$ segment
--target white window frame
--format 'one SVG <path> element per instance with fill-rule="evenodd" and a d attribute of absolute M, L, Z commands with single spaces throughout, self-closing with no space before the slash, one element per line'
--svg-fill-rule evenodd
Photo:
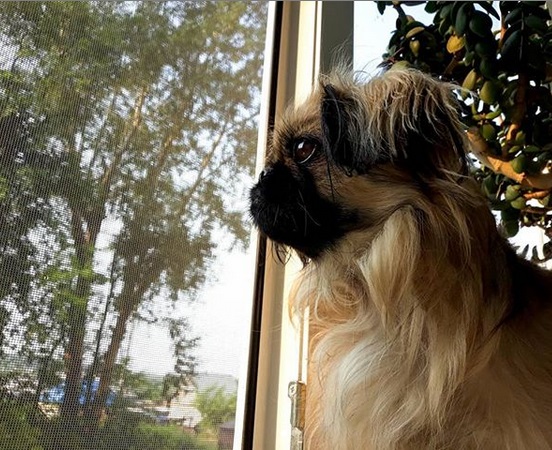
<path fill-rule="evenodd" d="M 305 339 L 301 339 L 298 327 L 292 323 L 289 316 L 287 299 L 291 285 L 301 267 L 297 257 L 283 265 L 277 261 L 270 242 L 254 230 L 251 242 L 256 244 L 255 279 L 248 360 L 248 366 L 240 378 L 234 445 L 234 449 L 251 450 L 282 450 L 290 448 L 291 432 L 290 418 L 291 404 L 287 394 L 289 381 L 306 381 Z M 337 61 L 348 63 L 352 66 L 353 54 L 353 19 L 354 1 L 323 1 L 278 2 L 270 1 L 269 8 L 262 95 L 257 158 L 257 175 L 262 170 L 269 130 L 275 120 L 289 104 L 296 105 L 302 102 L 312 90 L 320 71 L 326 71 Z"/>

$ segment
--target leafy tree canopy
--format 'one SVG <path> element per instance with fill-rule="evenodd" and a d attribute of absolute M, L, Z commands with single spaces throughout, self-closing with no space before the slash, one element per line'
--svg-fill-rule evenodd
<path fill-rule="evenodd" d="M 247 189 L 244 182 L 253 170 L 266 6 L 261 2 L 4 2 L 0 4 L 0 242 L 0 350 L 18 351 L 42 367 L 43 381 L 50 379 L 54 361 L 63 359 L 66 390 L 62 413 L 65 421 L 79 417 L 79 396 L 82 376 L 100 377 L 100 387 L 93 405 L 84 414 L 98 421 L 116 369 L 117 357 L 132 319 L 166 324 L 175 343 L 176 372 L 183 381 L 196 367 L 192 353 L 198 341 L 191 334 L 185 317 L 175 317 L 174 303 L 194 300 L 206 280 L 222 231 L 228 238 L 227 246 L 245 244 L 248 235 L 245 220 L 234 200 Z"/>
<path fill-rule="evenodd" d="M 197 393 L 195 405 L 202 415 L 201 425 L 210 429 L 216 431 L 220 425 L 234 418 L 236 407 L 236 394 L 227 394 L 222 387 L 218 387 L 214 386 L 209 388 L 204 391 Z"/>

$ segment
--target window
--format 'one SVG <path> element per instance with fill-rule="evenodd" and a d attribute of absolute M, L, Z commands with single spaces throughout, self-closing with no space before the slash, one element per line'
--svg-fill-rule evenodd
<path fill-rule="evenodd" d="M 247 212 L 247 194 L 254 173 L 267 14 L 266 2 L 10 2 L 0 4 L 0 374 L 0 449 L 232 449 L 238 381 L 248 347 L 254 265 Z"/>
<path fill-rule="evenodd" d="M 292 429 L 290 424 L 291 404 L 288 394 L 288 384 L 295 380 L 304 382 L 306 378 L 306 349 L 308 330 L 304 330 L 303 335 L 297 323 L 292 323 L 288 312 L 287 298 L 292 283 L 301 267 L 299 262 L 293 258 L 283 266 L 275 258 L 269 242 L 260 237 L 256 278 L 256 303 L 252 332 L 252 355 L 258 355 L 258 361 L 253 357 L 250 361 L 249 382 L 242 443 L 244 449 L 275 450 L 290 448 Z M 320 70 L 328 70 L 337 55 L 344 63 L 352 63 L 353 2 L 270 2 L 274 9 L 274 29 L 267 47 L 273 51 L 267 53 L 264 91 L 267 96 L 260 126 L 269 127 L 286 106 L 300 103 L 311 91 Z M 260 156 L 264 155 L 267 129 L 261 128 L 259 142 Z M 260 159 L 258 171 L 263 163 Z"/>

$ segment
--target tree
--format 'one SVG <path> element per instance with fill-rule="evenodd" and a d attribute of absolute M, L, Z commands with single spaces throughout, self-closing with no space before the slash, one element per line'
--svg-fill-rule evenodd
<path fill-rule="evenodd" d="M 238 169 L 237 161 L 247 155 L 251 157 L 253 148 L 250 144 L 238 149 L 243 137 L 234 133 L 251 133 L 254 129 L 251 119 L 256 112 L 252 107 L 251 85 L 258 81 L 260 58 L 239 40 L 232 47 L 231 35 L 242 35 L 250 27 L 258 28 L 248 17 L 240 28 L 239 19 L 246 11 L 245 5 L 217 4 L 204 5 L 188 4 L 168 41 L 168 50 L 172 57 L 160 90 L 156 85 L 149 90 L 159 98 L 165 94 L 166 100 L 153 103 L 147 118 L 154 117 L 163 124 L 149 139 L 150 147 L 157 150 L 142 158 L 151 160 L 139 176 L 132 179 L 137 196 L 125 196 L 119 207 L 123 217 L 123 227 L 114 245 L 122 288 L 114 301 L 118 316 L 102 368 L 100 387 L 93 415 L 99 417 L 111 377 L 111 370 L 125 333 L 127 323 L 142 302 L 153 299 L 163 288 L 174 301 L 182 291 L 190 297 L 203 284 L 208 263 L 215 245 L 211 237 L 216 226 L 223 225 L 241 239 L 245 238 L 243 223 L 237 215 L 228 212 L 223 200 L 233 183 L 220 183 L 221 179 L 238 181 L 231 171 Z M 174 182 L 175 171 L 180 171 L 189 179 L 188 183 Z M 226 106 L 224 113 L 213 107 L 214 103 Z M 144 13 L 150 14 L 153 6 L 149 3 Z M 241 109 L 249 109 L 245 117 L 241 116 Z M 210 142 L 201 142 L 208 132 Z M 229 56 L 234 59 L 233 64 L 227 64 Z M 167 23 L 165 28 L 171 32 L 171 26 Z M 193 34 L 194 45 L 189 41 Z"/>
<path fill-rule="evenodd" d="M 445 2 L 377 1 L 378 8 L 381 13 L 391 4 L 398 14 L 397 26 L 390 39 L 387 52 L 384 56 L 386 66 L 414 67 L 461 86 L 462 119 L 467 128 L 473 154 L 481 164 L 475 174 L 494 209 L 500 212 L 502 228 L 507 236 L 515 236 L 521 226 L 536 226 L 542 228 L 548 237 L 552 237 L 552 220 L 550 198 L 552 187 L 552 127 L 552 98 L 550 87 L 552 68 L 552 29 L 548 24 L 550 17 L 544 2 L 501 1 Z M 434 16 L 433 24 L 426 25 L 407 15 L 403 7 L 425 3 L 426 11 Z M 552 259 L 552 244 L 545 244 L 545 259 Z"/>
<path fill-rule="evenodd" d="M 121 388 L 130 392 L 139 400 L 149 400 L 155 402 L 162 400 L 162 382 L 154 380 L 146 374 L 142 373 L 135 373 L 128 370 L 124 365 L 120 365 L 117 369 L 120 370 L 120 377 L 123 381 Z"/>
<path fill-rule="evenodd" d="M 0 290 L 0 324 L 7 330 L 1 307 L 19 301 L 30 328 L 40 323 L 39 304 L 30 300 L 40 292 L 51 309 L 47 325 L 55 332 L 48 341 L 48 350 L 64 347 L 65 371 L 65 396 L 61 414 L 68 425 L 74 424 L 80 409 L 79 399 L 85 360 L 95 355 L 88 377 L 100 376 L 100 386 L 91 407 L 86 410 L 90 419 L 97 421 L 104 405 L 129 320 L 165 321 L 175 302 L 192 301 L 204 282 L 216 245 L 214 234 L 225 228 L 237 243 L 246 243 L 244 219 L 225 198 L 233 194 L 253 168 L 259 81 L 262 58 L 265 7 L 263 3 L 205 2 L 76 2 L 17 3 L 0 4 L 0 35 L 13 55 L 11 63 L 0 79 L 0 118 L 19 121 L 17 126 L 0 126 L 0 158 L 11 157 L 29 179 L 29 197 L 11 194 L 19 203 L 5 201 L 7 213 L 23 222 L 9 238 L 18 265 L 9 265 L 5 271 L 19 282 L 16 291 Z M 181 377 L 194 370 L 192 351 L 196 342 L 182 322 L 172 328 Z M 39 219 L 23 217 L 18 211 L 38 204 L 44 211 Z M 25 180 L 6 170 L 7 189 Z M 26 267 L 29 251 L 36 254 L 32 267 Z M 32 274 L 39 275 L 40 286 L 29 282 Z M 19 146 L 10 153 L 7 143 L 15 142 Z M 39 164 L 26 153 L 42 157 Z M 13 140 L 13 132 L 24 137 Z M 46 239 L 49 251 L 40 241 Z"/>
<path fill-rule="evenodd" d="M 113 15 L 102 18 L 103 7 L 92 4 L 34 3 L 30 4 L 2 5 L 0 13 L 5 24 L 4 37 L 15 50 L 10 73 L 28 82 L 7 91 L 7 99 L 15 99 L 12 106 L 20 116 L 30 117 L 29 123 L 41 123 L 40 142 L 33 150 L 51 164 L 43 171 L 43 177 L 55 176 L 49 179 L 42 178 L 42 184 L 49 188 L 38 196 L 51 214 L 54 210 L 60 219 L 57 223 L 42 223 L 41 233 L 47 234 L 51 240 L 58 243 L 71 241 L 72 248 L 64 262 L 67 271 L 74 274 L 68 289 L 64 291 L 63 308 L 67 307 L 67 338 L 65 351 L 66 369 L 66 387 L 62 414 L 67 420 L 77 416 L 88 301 L 95 276 L 93 269 L 94 249 L 105 213 L 104 209 L 111 182 L 106 177 L 94 179 L 85 171 L 86 133 L 91 128 L 109 91 L 108 84 L 113 81 L 104 75 L 106 67 L 117 67 L 123 51 L 109 47 L 99 53 L 95 49 L 102 46 L 102 31 L 113 32 L 119 29 Z M 25 168 L 36 174 L 30 159 Z M 29 233 L 19 236 L 22 241 L 29 240 Z"/>
<path fill-rule="evenodd" d="M 206 427 L 216 432 L 219 426 L 225 422 L 232 419 L 235 415 L 236 407 L 236 394 L 227 394 L 222 387 L 213 386 L 201 392 L 197 393 L 195 405 L 201 414 L 202 418 L 201 425 Z"/>

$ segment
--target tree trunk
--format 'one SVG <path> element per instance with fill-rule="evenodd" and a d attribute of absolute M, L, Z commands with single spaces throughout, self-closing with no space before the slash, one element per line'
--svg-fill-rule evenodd
<path fill-rule="evenodd" d="M 66 375 L 64 397 L 60 412 L 61 418 L 65 426 L 75 426 L 80 408 L 79 398 L 81 393 L 81 377 L 87 314 L 87 307 L 93 279 L 91 275 L 84 270 L 93 267 L 94 249 L 103 218 L 103 208 L 97 209 L 95 214 L 90 216 L 87 221 L 86 233 L 83 226 L 85 222 L 78 208 L 74 207 L 71 218 L 71 230 L 75 245 L 75 254 L 77 263 L 78 275 L 68 315 L 68 329 L 69 341 L 64 355 L 66 368 Z"/>
<path fill-rule="evenodd" d="M 100 381 L 99 386 L 93 401 L 87 418 L 97 427 L 101 418 L 103 409 L 105 408 L 109 393 L 109 388 L 112 379 L 115 362 L 126 332 L 126 326 L 132 312 L 132 308 L 128 307 L 120 311 L 112 336 L 110 343 L 105 355 L 100 376 Z"/>
<path fill-rule="evenodd" d="M 85 415 L 89 415 L 89 411 L 91 407 L 92 387 L 96 373 L 100 363 L 100 351 L 103 334 L 114 295 L 115 286 L 117 279 L 115 275 L 115 270 L 117 255 L 115 251 L 112 260 L 110 274 L 110 287 L 109 294 L 107 295 L 105 307 L 101 318 L 99 327 L 96 336 L 96 343 L 91 367 L 86 378 Z"/>
<path fill-rule="evenodd" d="M 105 407 L 109 392 L 109 387 L 112 381 L 113 371 L 117 356 L 126 332 L 127 324 L 132 314 L 136 309 L 148 288 L 159 275 L 163 267 L 161 260 L 157 263 L 150 266 L 147 275 L 134 276 L 142 273 L 136 266 L 126 268 L 124 279 L 125 281 L 123 290 L 116 301 L 119 313 L 112 335 L 110 343 L 104 357 L 102 368 L 100 372 L 100 380 L 98 390 L 92 403 L 90 410 L 86 412 L 87 418 L 94 426 L 98 426 L 102 415 L 102 411 Z"/>
<path fill-rule="evenodd" d="M 79 299 L 84 300 L 76 302 L 72 301 L 69 313 L 69 342 L 65 354 L 66 374 L 64 399 L 61 408 L 61 418 L 65 425 L 74 425 L 79 411 L 79 398 L 81 391 L 81 377 L 86 321 L 87 304 L 86 300 L 90 289 L 91 281 L 79 276 L 75 292 Z"/>

